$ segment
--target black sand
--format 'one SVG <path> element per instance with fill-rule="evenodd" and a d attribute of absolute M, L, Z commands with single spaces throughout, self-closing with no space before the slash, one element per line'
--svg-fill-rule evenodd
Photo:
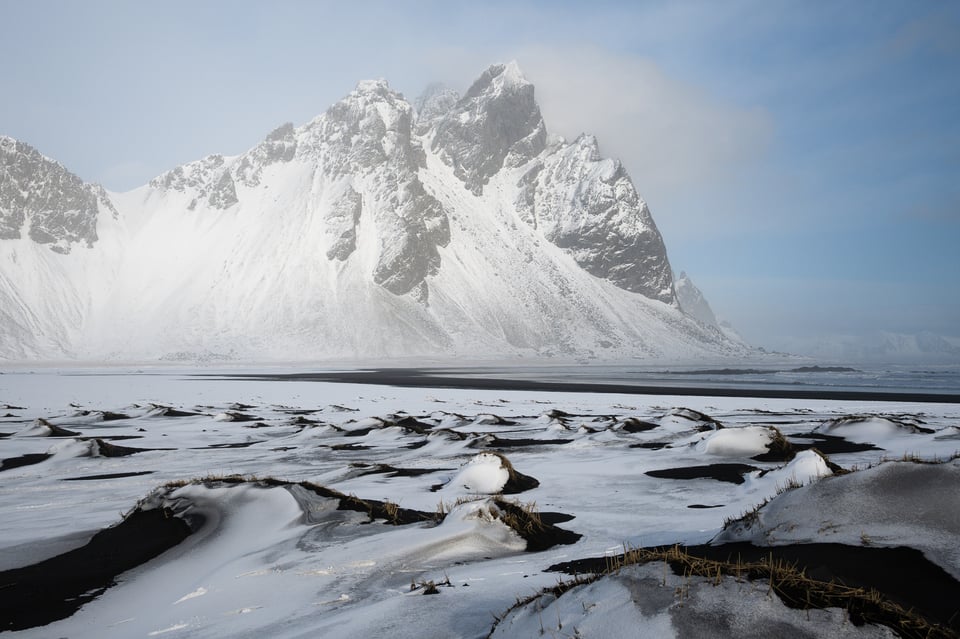
<path fill-rule="evenodd" d="M 948 393 L 806 389 L 744 388 L 715 388 L 666 385 L 660 386 L 633 384 L 575 381 L 561 382 L 485 377 L 459 377 L 446 372 L 437 374 L 429 369 L 411 368 L 397 368 L 305 373 L 270 374 L 196 375 L 197 378 L 228 380 L 271 381 L 306 381 L 369 384 L 405 387 L 529 391 L 534 392 L 603 393 L 642 395 L 655 395 L 805 399 L 849 401 L 879 401 L 929 403 L 960 403 L 960 394 Z"/>
<path fill-rule="evenodd" d="M 183 541 L 192 531 L 188 524 L 168 511 L 155 509 L 144 511 L 136 511 L 116 526 L 100 531 L 85 546 L 29 566 L 0 572 L 0 630 L 19 630 L 48 624 L 73 614 L 84 604 L 98 596 L 111 585 L 119 574 L 146 562 Z"/>
<path fill-rule="evenodd" d="M 685 480 L 705 478 L 742 485 L 745 481 L 742 475 L 760 469 L 750 465 L 734 463 L 718 463 L 709 465 L 681 467 L 648 471 L 644 474 L 655 478 Z"/>

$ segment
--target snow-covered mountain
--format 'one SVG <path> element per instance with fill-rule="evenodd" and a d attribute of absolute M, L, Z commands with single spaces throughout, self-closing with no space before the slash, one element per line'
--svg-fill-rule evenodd
<path fill-rule="evenodd" d="M 663 241 L 645 203 L 618 161 L 601 158 L 595 138 L 583 135 L 571 142 L 549 135 L 530 85 L 515 63 L 489 67 L 463 96 L 435 86 L 412 105 L 382 80 L 362 82 L 349 95 L 304 126 L 282 125 L 247 153 L 233 157 L 214 155 L 176 168 L 131 191 L 113 194 L 86 183 L 23 143 L 3 137 L 0 152 L 0 358 L 135 359 L 225 357 L 252 359 L 307 359 L 428 355 L 478 356 L 691 357 L 743 354 L 747 347 L 682 312 Z"/>

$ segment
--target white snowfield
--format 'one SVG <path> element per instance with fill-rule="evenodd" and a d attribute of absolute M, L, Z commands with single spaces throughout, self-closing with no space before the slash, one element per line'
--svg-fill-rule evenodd
<path fill-rule="evenodd" d="M 0 358 L 29 361 L 293 361 L 435 355 L 481 357 L 695 358 L 746 354 L 750 348 L 680 310 L 663 241 L 645 204 L 617 161 L 600 158 L 595 139 L 585 136 L 571 143 L 548 137 L 530 86 L 513 64 L 489 69 L 465 97 L 422 123 L 410 104 L 383 81 L 364 82 L 327 112 L 300 127 L 282 126 L 251 150 L 234 158 L 214 155 L 174 169 L 127 193 L 106 193 L 93 209 L 97 237 L 88 244 L 68 244 L 69 254 L 30 239 L 31 216 L 0 242 Z M 496 137 L 516 127 L 518 139 Z M 494 118 L 504 126 L 484 128 Z"/>
<path fill-rule="evenodd" d="M 880 460 L 948 458 L 959 449 L 960 405 L 742 399 L 412 388 L 294 381 L 246 381 L 151 368 L 144 371 L 6 371 L 0 378 L 0 478 L 0 571 L 30 565 L 84 545 L 97 531 L 117 524 L 125 511 L 167 508 L 174 516 L 202 524 L 180 544 L 118 576 L 115 583 L 72 615 L 44 626 L 2 633 L 11 637 L 370 637 L 374 638 L 579 636 L 742 637 L 752 629 L 784 636 L 893 637 L 886 627 L 852 625 L 843 610 L 808 611 L 788 609 L 761 584 L 724 580 L 721 585 L 665 574 L 663 564 L 640 566 L 508 612 L 515 602 L 556 584 L 564 575 L 544 570 L 561 561 L 616 554 L 635 547 L 745 538 L 771 545 L 813 540 L 916 548 L 956 577 L 960 575 L 957 460 L 939 465 Z M 576 542 L 531 553 L 491 494 L 505 487 L 504 464 L 492 451 L 505 455 L 515 470 L 539 480 L 539 486 L 505 498 L 573 517 L 556 526 L 583 535 Z M 760 461 L 775 427 L 797 446 L 841 423 L 878 448 L 830 455 L 831 463 L 859 471 L 837 477 L 818 453 L 801 449 L 791 461 Z M 398 525 L 351 510 L 338 510 L 338 501 L 297 484 L 305 481 L 349 495 L 437 515 L 436 520 Z M 738 483 L 708 478 L 673 479 L 648 475 L 651 471 L 704 467 L 739 463 Z M 753 523 L 723 529 L 725 522 L 770 499 Z M 41 461 L 9 468 L 7 460 L 46 454 Z M 109 445 L 141 449 L 133 454 L 114 457 Z M 216 477 L 243 475 L 250 481 L 230 483 Z M 892 422 L 921 428 L 890 431 Z M 431 581 L 439 594 L 426 596 Z"/>

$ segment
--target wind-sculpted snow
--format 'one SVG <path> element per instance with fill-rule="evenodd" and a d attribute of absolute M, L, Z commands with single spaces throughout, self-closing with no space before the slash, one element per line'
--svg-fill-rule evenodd
<path fill-rule="evenodd" d="M 920 550 L 931 560 L 960 580 L 960 549 L 956 542 L 960 534 L 960 459 L 942 463 L 918 463 L 912 460 L 890 461 L 863 471 L 840 476 L 779 496 L 750 516 L 732 522 L 714 539 L 715 543 L 751 541 L 760 545 L 782 545 L 794 543 L 808 543 L 819 540 L 854 545 L 894 547 L 903 543 Z M 902 527 L 909 518 L 914 537 L 908 541 L 902 538 Z"/>
<path fill-rule="evenodd" d="M 724 609 L 717 636 L 738 636 L 744 619 L 762 618 L 762 628 L 793 628 L 797 636 L 886 636 L 871 624 L 855 630 L 842 606 L 822 611 L 790 611 L 767 594 L 770 585 L 712 573 L 705 577 L 666 574 L 665 561 L 623 571 L 555 599 L 556 564 L 598 558 L 602 567 L 629 548 L 717 543 L 735 538 L 767 544 L 840 542 L 863 550 L 910 546 L 956 575 L 957 460 L 941 463 L 956 452 L 957 405 L 774 400 L 413 388 L 201 376 L 179 372 L 5 373 L 0 419 L 0 623 L 16 637 L 251 636 L 420 637 L 439 627 L 445 636 L 485 636 L 494 624 L 496 636 L 539 636 L 540 625 L 556 633 L 593 630 L 615 637 L 628 621 L 631 632 L 698 634 Z M 873 429 L 875 447 L 830 455 L 806 449 L 808 435 L 824 424 L 872 420 L 915 424 L 915 430 Z M 705 473 L 652 475 L 659 469 L 723 469 L 734 464 L 741 468 L 738 483 Z M 797 449 L 791 459 L 766 459 L 779 434 Z M 97 559 L 107 538 L 124 547 L 124 562 Z M 35 595 L 49 584 L 66 602 L 54 606 Z M 517 608 L 515 604 L 543 589 L 548 593 Z"/>

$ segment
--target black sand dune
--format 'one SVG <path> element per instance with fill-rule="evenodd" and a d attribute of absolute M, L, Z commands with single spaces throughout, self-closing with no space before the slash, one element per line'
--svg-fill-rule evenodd
<path fill-rule="evenodd" d="M 623 420 L 621 427 L 623 431 L 630 433 L 635 433 L 648 431 L 658 427 L 658 424 L 638 419 L 639 418 L 630 417 Z"/>
<path fill-rule="evenodd" d="M 12 469 L 35 464 L 42 462 L 49 458 L 52 455 L 45 453 L 34 453 L 6 459 L 0 461 L 0 472 Z"/>
<path fill-rule="evenodd" d="M 879 451 L 884 449 L 870 443 L 859 443 L 851 442 L 840 436 L 828 435 L 816 433 L 794 435 L 791 436 L 793 446 L 797 450 L 806 450 L 814 447 L 822 453 L 827 455 L 871 451 Z M 808 443 L 794 441 L 797 439 L 812 440 Z"/>
<path fill-rule="evenodd" d="M 561 438 L 553 439 L 515 438 L 500 438 L 495 436 L 491 436 L 486 442 L 480 442 L 480 445 L 492 448 L 506 448 L 527 447 L 553 445 L 561 445 L 571 443 L 573 439 L 565 439 Z"/>
<path fill-rule="evenodd" d="M 381 463 L 371 467 L 365 467 L 367 464 L 360 464 L 359 467 L 363 468 L 358 474 L 358 476 L 365 476 L 375 474 L 383 474 L 390 478 L 401 477 L 416 477 L 437 472 L 452 471 L 456 469 L 452 468 L 399 468 L 386 464 Z"/>
<path fill-rule="evenodd" d="M 86 603 L 94 599 L 113 584 L 118 575 L 146 562 L 183 541 L 191 532 L 191 526 L 164 508 L 144 511 L 137 510 L 116 526 L 100 531 L 84 546 L 30 566 L 0 572 L 0 630 L 19 630 L 44 625 L 70 616 Z"/>
<path fill-rule="evenodd" d="M 125 472 L 111 473 L 63 478 L 62 481 L 80 481 L 101 480 L 123 478 L 152 474 L 156 471 L 135 471 L 131 472 Z"/>
<path fill-rule="evenodd" d="M 710 465 L 682 467 L 647 471 L 645 474 L 655 478 L 684 480 L 706 478 L 737 484 L 744 483 L 743 475 L 759 469 L 751 465 L 732 463 L 719 463 Z"/>

